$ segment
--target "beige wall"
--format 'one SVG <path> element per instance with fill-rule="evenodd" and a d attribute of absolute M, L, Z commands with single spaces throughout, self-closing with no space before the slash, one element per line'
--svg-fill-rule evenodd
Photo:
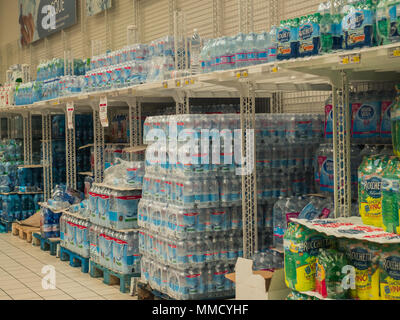
<path fill-rule="evenodd" d="M 113 7 L 108 13 L 108 18 L 102 13 L 94 17 L 85 18 L 81 13 L 85 0 L 78 0 L 78 24 L 65 30 L 65 42 L 62 41 L 62 34 L 58 33 L 48 37 L 48 41 L 41 40 L 32 45 L 31 49 L 20 49 L 17 44 L 19 36 L 18 11 L 17 0 L 0 0 L 0 83 L 5 77 L 5 70 L 11 65 L 17 63 L 24 63 L 31 64 L 33 68 L 42 60 L 63 55 L 64 47 L 71 49 L 76 57 L 86 58 L 91 55 L 90 46 L 90 40 L 106 40 L 106 23 L 108 19 L 109 33 L 109 39 L 107 47 L 114 49 L 120 48 L 126 45 L 126 30 L 128 25 L 135 23 L 135 17 L 133 7 L 133 0 L 113 0 Z M 221 1 L 222 15 L 224 19 L 222 25 L 222 33 L 226 35 L 236 34 L 239 30 L 238 0 L 138 0 L 139 4 L 139 18 L 138 25 L 140 29 L 140 41 L 147 42 L 159 38 L 172 32 L 170 10 L 171 4 L 175 3 L 176 7 L 184 12 L 186 16 L 186 28 L 188 35 L 192 32 L 193 28 L 197 28 L 203 37 L 215 37 L 213 25 L 213 4 Z M 314 12 L 321 0 L 278 0 L 281 12 L 279 17 L 292 17 Z M 254 0 L 254 31 L 269 29 L 269 9 L 270 0 Z"/>
<path fill-rule="evenodd" d="M 13 41 L 17 40 L 19 36 L 18 11 L 18 0 L 0 0 L 0 46 Z"/>

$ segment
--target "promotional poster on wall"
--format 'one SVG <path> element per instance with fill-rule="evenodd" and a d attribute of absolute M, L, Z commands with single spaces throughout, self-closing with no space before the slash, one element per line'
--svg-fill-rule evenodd
<path fill-rule="evenodd" d="M 86 8 L 87 16 L 93 16 L 107 9 L 110 9 L 112 6 L 112 0 L 86 0 Z"/>
<path fill-rule="evenodd" d="M 18 0 L 20 32 L 21 31 L 20 45 L 25 46 L 71 26 L 77 23 L 77 17 L 76 0 Z"/>

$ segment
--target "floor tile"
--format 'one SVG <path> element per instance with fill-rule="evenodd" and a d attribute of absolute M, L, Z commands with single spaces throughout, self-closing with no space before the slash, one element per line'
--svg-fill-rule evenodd
<path fill-rule="evenodd" d="M 91 300 L 131 300 L 136 299 L 126 294 L 119 293 L 119 285 L 111 286 L 104 284 L 102 278 L 91 278 L 89 274 L 83 274 L 80 268 L 72 268 L 68 262 L 63 262 L 46 252 L 42 251 L 37 247 L 31 245 L 10 234 L 0 234 L 0 300 Z M 56 272 L 56 290 L 45 290 L 42 285 L 43 276 L 42 269 L 45 265 L 50 265 L 54 267 Z"/>

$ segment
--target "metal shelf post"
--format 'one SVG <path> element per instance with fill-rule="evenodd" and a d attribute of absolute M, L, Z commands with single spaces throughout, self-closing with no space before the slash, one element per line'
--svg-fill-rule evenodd
<path fill-rule="evenodd" d="M 103 126 L 101 125 L 100 118 L 99 108 L 98 104 L 92 104 L 93 111 L 94 141 L 94 178 L 96 183 L 100 183 L 103 181 L 104 175 L 104 130 Z"/>
<path fill-rule="evenodd" d="M 271 113 L 283 113 L 283 94 L 280 92 L 276 92 L 272 94 L 271 105 Z"/>
<path fill-rule="evenodd" d="M 77 186 L 77 170 L 76 165 L 77 167 L 76 160 L 76 144 L 75 121 L 75 114 L 73 114 L 72 117 L 73 128 L 69 129 L 67 125 L 65 132 L 66 138 L 66 178 L 67 186 L 76 190 Z"/>
<path fill-rule="evenodd" d="M 51 120 L 51 116 L 48 112 L 42 113 L 42 142 L 43 164 L 43 173 L 44 201 L 46 201 L 51 197 L 51 193 L 53 184 L 52 165 L 52 145 Z"/>
<path fill-rule="evenodd" d="M 28 165 L 32 164 L 32 116 L 30 112 L 28 112 L 23 114 L 23 124 L 24 154 L 24 165 Z"/>
<path fill-rule="evenodd" d="M 254 84 L 248 81 L 241 84 L 240 107 L 242 160 L 242 168 L 245 168 L 245 172 L 242 172 L 242 205 L 243 235 L 243 250 L 244 258 L 249 258 L 256 252 L 258 245 L 257 210 L 257 193 L 255 144 L 254 130 L 255 128 L 255 97 Z"/>
<path fill-rule="evenodd" d="M 128 117 L 129 121 L 130 139 L 129 143 L 131 148 L 132 147 L 141 145 L 143 140 L 142 133 L 141 113 L 142 109 L 141 103 L 138 98 L 132 98 L 127 101 L 129 108 L 129 112 Z M 135 153 L 130 153 L 130 160 L 134 162 L 136 155 Z"/>
<path fill-rule="evenodd" d="M 334 180 L 334 194 L 335 218 L 340 217 L 347 217 L 351 215 L 351 178 L 350 155 L 350 125 L 349 90 L 349 84 L 347 74 L 342 70 L 338 80 L 333 82 L 333 138 Z"/>
<path fill-rule="evenodd" d="M 177 91 L 174 96 L 174 97 L 176 104 L 176 114 L 189 114 L 190 112 L 190 102 L 189 104 L 190 99 L 189 94 L 186 92 L 182 90 L 181 91 Z"/>

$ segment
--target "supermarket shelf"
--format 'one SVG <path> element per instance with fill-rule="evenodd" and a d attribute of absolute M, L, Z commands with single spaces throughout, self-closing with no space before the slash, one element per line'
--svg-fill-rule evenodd
<path fill-rule="evenodd" d="M 89 144 L 82 146 L 77 149 L 80 150 L 92 147 L 95 145 L 93 144 Z"/>
<path fill-rule="evenodd" d="M 21 165 L 17 167 L 20 168 L 25 168 L 29 169 L 30 167 L 30 169 L 39 168 L 43 168 L 43 165 L 42 164 L 39 164 L 35 165 Z"/>
<path fill-rule="evenodd" d="M 91 172 L 78 172 L 79 175 L 89 176 L 93 177 L 95 175 Z"/>
<path fill-rule="evenodd" d="M 251 81 L 255 83 L 255 93 L 257 97 L 270 97 L 271 93 L 280 91 L 289 92 L 309 90 L 316 91 L 331 91 L 331 83 L 341 70 L 347 71 L 350 81 L 395 81 L 400 79 L 400 43 L 383 46 L 349 51 L 343 51 L 324 55 L 280 61 L 231 70 L 215 72 L 157 82 L 135 85 L 130 87 L 99 92 L 86 93 L 35 103 L 31 105 L 1 108 L 0 112 L 22 112 L 26 111 L 39 112 L 45 111 L 50 112 L 65 111 L 66 102 L 74 102 L 76 111 L 92 111 L 91 106 L 96 104 L 101 96 L 107 96 L 109 107 L 127 106 L 127 102 L 134 97 L 140 97 L 141 102 L 159 102 L 174 101 L 178 92 L 187 91 L 191 97 L 221 98 L 226 97 L 240 97 L 240 90 L 241 82 Z"/>
<path fill-rule="evenodd" d="M 141 188 L 125 187 L 119 187 L 114 185 L 110 185 L 103 183 L 93 183 L 93 186 L 106 188 L 118 191 L 137 191 L 142 190 Z"/>
<path fill-rule="evenodd" d="M 89 221 L 89 218 L 85 217 L 82 216 L 76 213 L 73 213 L 66 209 L 62 210 L 62 213 L 76 218 L 86 221 Z"/>
<path fill-rule="evenodd" d="M 31 192 L 17 192 L 17 194 L 22 195 L 37 194 L 43 194 L 43 191 L 33 191 Z"/>
<path fill-rule="evenodd" d="M 305 292 L 301 292 L 299 293 L 304 294 L 310 296 L 315 297 L 321 300 L 334 300 L 336 299 L 324 298 L 323 296 L 316 292 L 312 291 L 307 291 Z"/>
<path fill-rule="evenodd" d="M 50 210 L 54 213 L 61 213 L 66 209 L 62 209 L 54 210 L 54 208 L 50 207 L 47 203 L 41 202 L 37 203 L 42 207 Z"/>
<path fill-rule="evenodd" d="M 142 146 L 137 146 L 126 148 L 122 151 L 124 151 L 128 153 L 133 153 L 142 152 L 146 150 L 147 149 L 147 145 L 140 145 Z"/>

